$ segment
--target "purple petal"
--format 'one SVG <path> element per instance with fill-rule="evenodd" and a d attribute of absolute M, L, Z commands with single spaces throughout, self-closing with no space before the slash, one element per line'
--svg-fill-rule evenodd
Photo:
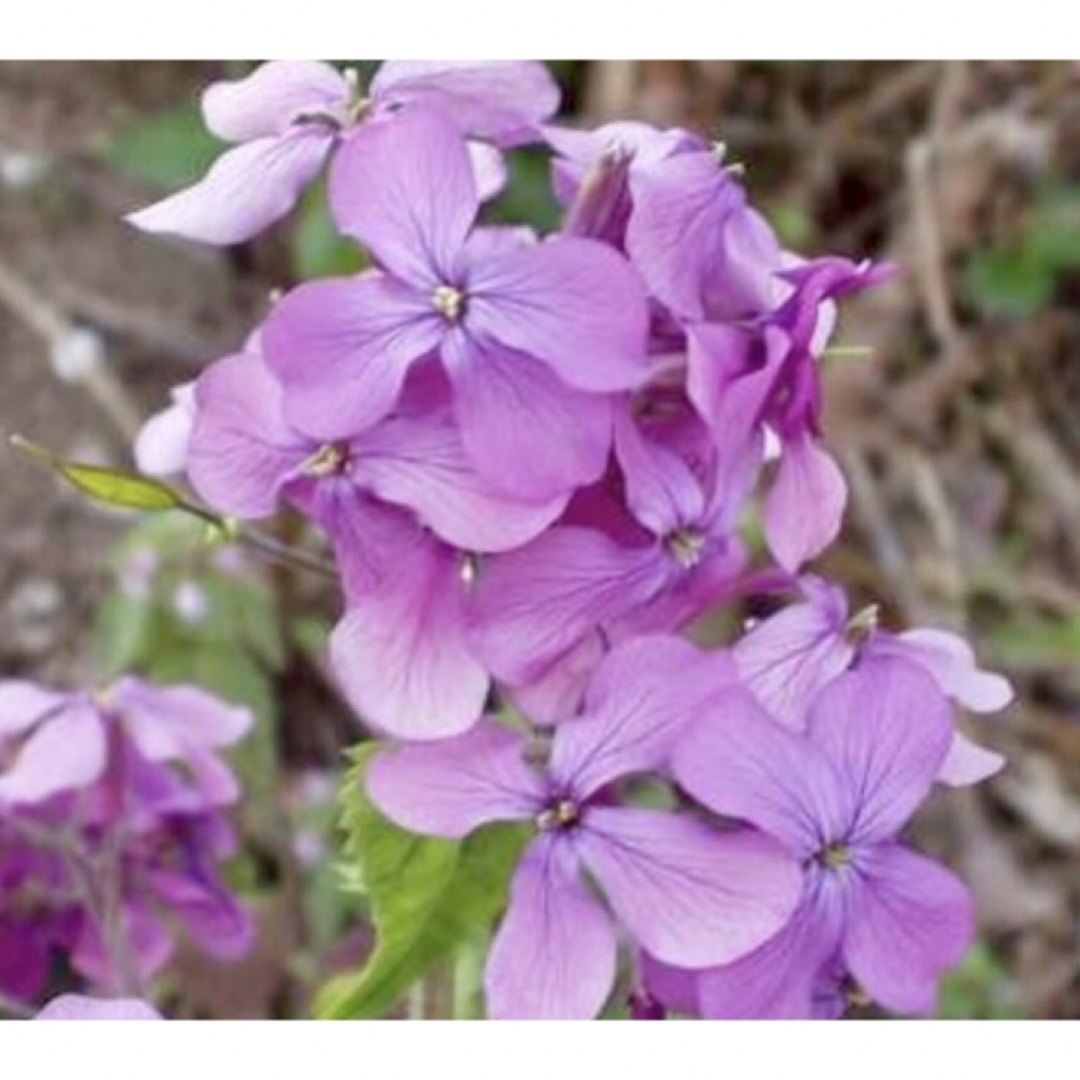
<path fill-rule="evenodd" d="M 520 712 L 527 716 L 534 725 L 553 725 L 564 719 L 579 713 L 587 681 L 606 650 L 601 632 L 595 632 L 585 636 L 537 679 L 523 686 L 503 689 L 508 698 Z"/>
<path fill-rule="evenodd" d="M 494 147 L 484 142 L 468 141 L 467 146 L 478 197 L 481 202 L 487 202 L 495 198 L 505 190 L 509 179 L 509 171 L 502 154 Z"/>
<path fill-rule="evenodd" d="M 970 710 L 977 713 L 994 712 L 1006 707 L 1013 699 L 1013 690 L 1007 679 L 996 673 L 978 669 L 972 648 L 958 635 L 935 629 L 915 629 L 896 634 L 880 633 L 873 636 L 863 650 L 866 655 L 894 656 L 912 661 L 925 669 L 945 693 Z"/>
<path fill-rule="evenodd" d="M 143 1021 L 164 1019 L 153 1006 L 143 1000 L 118 998 L 108 999 L 94 998 L 72 994 L 65 994 L 52 999 L 32 1019 L 51 1021 Z"/>
<path fill-rule="evenodd" d="M 806 859 L 831 840 L 843 838 L 852 819 L 852 800 L 835 769 L 811 741 L 788 730 L 768 715 L 749 692 L 733 686 L 710 701 L 708 710 L 684 735 L 675 750 L 673 765 L 675 778 L 694 797 L 720 814 L 747 821 L 784 843 L 794 853 Z"/>
<path fill-rule="evenodd" d="M 841 939 L 842 910 L 827 911 L 818 903 L 804 899 L 790 922 L 776 935 L 755 951 L 731 964 L 701 972 L 699 978 L 699 997 L 702 1016 L 709 1019 L 798 1020 L 815 1018 L 814 994 L 821 971 L 837 952 Z"/>
<path fill-rule="evenodd" d="M 127 898 L 121 910 L 120 931 L 125 937 L 131 951 L 138 976 L 144 981 L 158 972 L 168 961 L 175 949 L 174 940 L 166 926 L 143 898 Z M 115 970 L 113 959 L 103 940 L 97 922 L 85 916 L 70 955 L 72 966 L 100 989 L 107 991 L 119 991 L 120 973 Z"/>
<path fill-rule="evenodd" d="M 207 953 L 217 958 L 229 960 L 241 957 L 252 948 L 255 938 L 255 925 L 250 914 L 227 889 L 216 883 L 205 882 L 187 873 L 168 870 L 153 870 L 148 873 L 147 880 L 157 898 L 172 915 L 179 919 L 191 940 Z"/>
<path fill-rule="evenodd" d="M 661 961 L 683 967 L 699 968 L 727 962 L 746 954 L 777 932 L 794 912 L 803 880 L 797 862 L 766 837 L 748 832 L 723 834 L 693 819 L 657 811 L 595 807 L 588 810 L 575 840 L 583 862 L 601 885 L 610 904 L 637 943 Z"/>
<path fill-rule="evenodd" d="M 467 329 L 547 363 L 566 384 L 592 393 L 636 388 L 645 379 L 645 346 L 648 317 L 644 288 L 627 261 L 611 248 L 598 242 L 579 239 L 557 239 L 507 252 L 474 266 L 469 274 Z"/>
<path fill-rule="evenodd" d="M 878 660 L 869 661 L 835 679 L 817 698 L 810 712 L 809 727 L 811 739 L 833 763 L 845 786 L 857 801 L 856 820 L 848 840 L 870 842 L 894 838 L 928 793 L 945 760 L 954 733 L 948 700 L 920 668 L 903 660 Z"/>
<path fill-rule="evenodd" d="M 244 142 L 268 136 L 283 135 L 296 120 L 306 115 L 320 115 L 340 119 L 350 94 L 348 82 L 340 72 L 321 62 L 284 60 L 265 63 L 243 79 L 216 82 L 203 91 L 202 110 L 208 128 L 220 138 L 235 142 Z"/>
<path fill-rule="evenodd" d="M 951 786 L 969 786 L 983 781 L 999 772 L 1006 765 L 1006 759 L 1001 755 L 974 743 L 959 732 L 955 732 L 947 755 L 937 778 L 941 782 Z"/>
<path fill-rule="evenodd" d="M 664 585 L 669 571 L 662 554 L 654 547 L 624 548 L 596 530 L 566 527 L 553 529 L 522 549 L 484 562 L 470 611 L 471 641 L 493 674 L 515 686 L 534 682 L 561 656 L 602 623 L 650 600 Z"/>
<path fill-rule="evenodd" d="M 0 801 L 16 804 L 42 802 L 61 792 L 81 789 L 97 781 L 105 771 L 107 754 L 105 726 L 97 710 L 88 702 L 75 701 L 44 721 L 24 742 L 13 764 L 0 775 Z"/>
<path fill-rule="evenodd" d="M 332 634 L 330 646 L 333 668 L 346 698 L 362 719 L 398 738 L 425 740 L 445 738 L 463 733 L 480 717 L 488 689 L 488 674 L 472 653 L 466 638 L 463 608 L 464 586 L 458 553 L 418 531 L 409 544 L 400 547 L 383 580 L 374 589 L 353 598 L 351 606 Z"/>
<path fill-rule="evenodd" d="M 475 340 L 461 340 L 453 350 L 444 350 L 455 391 L 455 409 L 467 453 L 480 474 L 497 489 L 520 499 L 550 500 L 597 481 L 605 471 L 611 440 L 611 404 L 606 397 L 588 394 L 565 385 L 547 366 L 528 356 Z"/>
<path fill-rule="evenodd" d="M 261 336 L 266 363 L 285 388 L 287 418 L 296 428 L 315 438 L 331 440 L 354 437 L 387 415 L 395 405 L 411 365 L 437 346 L 444 332 L 443 324 L 423 296 L 381 273 L 366 273 L 354 278 L 304 284 L 277 302 Z"/>
<path fill-rule="evenodd" d="M 639 957 L 640 972 L 645 991 L 650 999 L 660 1004 L 664 1009 L 688 1016 L 696 1016 L 700 1010 L 698 994 L 698 986 L 701 973 L 664 964 L 643 951 Z"/>
<path fill-rule="evenodd" d="M 118 716 L 128 734 L 149 761 L 162 761 L 186 758 L 195 749 L 222 749 L 238 742 L 252 729 L 254 718 L 250 710 L 232 705 L 196 686 L 159 687 L 132 677 L 122 678 L 109 692 L 107 708 Z"/>
<path fill-rule="evenodd" d="M 580 797 L 586 797 L 618 777 L 665 768 L 674 745 L 685 727 L 696 718 L 701 704 L 735 676 L 729 658 L 723 652 L 704 653 L 679 637 L 655 635 L 634 639 L 614 648 L 601 662 L 587 688 L 583 717 L 564 720 L 556 729 L 550 766 L 552 775 L 569 786 Z"/>
<path fill-rule="evenodd" d="M 943 867 L 897 844 L 880 845 L 860 858 L 858 887 L 851 892 L 848 913 L 849 921 L 843 949 L 848 966 L 862 988 L 885 1007 L 907 1013 L 929 1013 L 934 1008 L 938 980 L 943 971 L 958 962 L 973 940 L 975 927 L 972 902 L 965 885 Z"/>
<path fill-rule="evenodd" d="M 627 233 L 627 248 L 653 294 L 682 320 L 730 321 L 771 310 L 789 288 L 775 276 L 782 266 L 780 247 L 764 220 L 746 205 L 745 192 L 710 151 L 673 155 L 633 174 L 631 184 L 634 206 Z"/>
<path fill-rule="evenodd" d="M 377 808 L 400 827 L 426 835 L 459 838 L 490 821 L 532 820 L 542 808 L 546 789 L 537 770 L 525 761 L 526 742 L 522 734 L 509 730 L 486 718 L 467 733 L 452 739 L 392 746 L 378 753 L 367 768 L 365 782 L 369 797 Z"/>
<path fill-rule="evenodd" d="M 831 590 L 812 602 L 793 605 L 762 621 L 737 642 L 732 651 L 736 665 L 743 680 L 772 716 L 794 730 L 804 730 L 810 705 L 817 693 L 838 675 L 851 666 L 855 656 L 855 648 L 847 639 L 844 629 L 847 618 L 846 600 L 840 590 Z"/>
<path fill-rule="evenodd" d="M 535 137 L 537 125 L 557 112 L 560 96 L 559 89 L 543 64 L 533 61 L 391 61 L 384 62 L 372 81 L 371 89 L 378 104 L 429 104 L 441 109 L 467 134 L 508 146 Z"/>
<path fill-rule="evenodd" d="M 0 681 L 0 739 L 16 736 L 33 727 L 50 713 L 58 712 L 73 702 L 73 694 L 51 691 L 24 680 Z"/>
<path fill-rule="evenodd" d="M 314 128 L 279 137 L 261 138 L 227 151 L 218 158 L 205 177 L 196 184 L 144 209 L 128 215 L 126 221 L 147 232 L 172 234 L 192 240 L 221 245 L 238 244 L 251 238 L 288 213 L 321 168 L 332 144 L 332 137 Z"/>
<path fill-rule="evenodd" d="M 808 560 L 821 553 L 839 534 L 847 498 L 847 488 L 842 474 L 833 459 L 809 436 L 804 435 L 785 444 L 771 489 L 765 499 L 764 528 L 770 550 L 783 568 L 794 574 Z"/>
<path fill-rule="evenodd" d="M 569 845 L 560 837 L 549 835 L 537 838 L 526 851 L 512 881 L 510 903 L 492 945 L 486 966 L 485 989 L 488 1016 L 493 1019 L 593 1019 L 601 1010 L 614 985 L 616 972 L 616 938 L 610 919 L 580 883 L 577 861 Z"/>
<path fill-rule="evenodd" d="M 173 389 L 171 393 L 172 401 L 169 407 L 151 416 L 140 429 L 132 448 L 138 471 L 151 476 L 171 476 L 183 473 L 186 468 L 189 441 L 195 413 L 194 383 L 187 383 Z"/>
<path fill-rule="evenodd" d="M 467 458 L 459 429 L 446 420 L 401 418 L 388 419 L 354 444 L 357 456 L 351 476 L 382 499 L 412 509 L 442 540 L 468 551 L 495 552 L 516 548 L 536 537 L 558 517 L 565 505 L 567 495 L 556 493 L 542 501 L 524 502 L 497 493 L 490 483 L 485 483 Z"/>
<path fill-rule="evenodd" d="M 365 244 L 384 268 L 417 288 L 433 291 L 438 285 L 457 285 L 459 255 L 480 207 L 472 165 L 462 134 L 449 120 L 428 109 L 412 109 L 363 126 L 347 140 L 334 159 L 330 174 L 329 197 L 334 216 L 341 230 Z"/>
<path fill-rule="evenodd" d="M 281 489 L 300 472 L 302 464 L 318 450 L 318 443 L 294 430 L 284 419 L 284 391 L 257 354 L 241 354 L 218 361 L 200 376 L 196 390 L 197 407 L 188 450 L 188 476 L 196 492 L 216 510 L 245 519 L 268 517 L 277 512 Z"/>
<path fill-rule="evenodd" d="M 662 538 L 682 527 L 697 524 L 705 513 L 704 498 L 700 484 L 686 463 L 672 450 L 642 435 L 635 424 L 627 415 L 620 412 L 616 422 L 616 451 L 625 481 L 627 502 L 635 518 L 655 536 Z"/>

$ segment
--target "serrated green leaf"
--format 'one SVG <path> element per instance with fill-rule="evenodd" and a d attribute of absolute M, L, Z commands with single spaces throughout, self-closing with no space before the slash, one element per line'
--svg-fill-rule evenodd
<path fill-rule="evenodd" d="M 375 949 L 362 971 L 337 977 L 325 986 L 316 1003 L 315 1014 L 324 1019 L 359 1019 L 383 1016 L 424 973 L 493 922 L 503 909 L 511 875 L 528 835 L 521 827 L 497 825 L 480 830 L 462 842 L 416 836 L 388 822 L 367 800 L 362 783 L 363 771 L 377 747 L 367 745 L 356 755 L 354 767 L 348 771 L 343 788 L 346 865 L 355 881 L 363 885 L 378 938 Z"/>
<path fill-rule="evenodd" d="M 187 104 L 140 120 L 118 133 L 105 148 L 104 155 L 109 162 L 133 177 L 165 189 L 185 187 L 200 179 L 225 146 L 207 131 L 197 105 Z"/>

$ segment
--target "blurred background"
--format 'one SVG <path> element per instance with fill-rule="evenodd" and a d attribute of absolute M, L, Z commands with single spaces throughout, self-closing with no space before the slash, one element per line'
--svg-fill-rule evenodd
<path fill-rule="evenodd" d="M 991 783 L 938 800 L 921 820 L 922 839 L 967 878 L 979 899 L 982 939 L 942 993 L 943 1017 L 1080 1017 L 1080 65 L 1057 63 L 767 63 L 618 61 L 553 63 L 565 93 L 565 120 L 590 124 L 627 117 L 693 128 L 725 142 L 754 199 L 793 250 L 895 260 L 901 271 L 894 283 L 846 304 L 837 353 L 827 360 L 828 441 L 845 466 L 853 497 L 844 537 L 823 566 L 864 602 L 881 602 L 886 626 L 937 625 L 966 632 L 985 665 L 1013 679 L 1018 700 L 1004 716 L 978 720 L 978 739 L 1009 755 L 1010 767 Z M 142 520 L 95 508 L 5 447 L 0 448 L 0 674 L 73 686 L 133 668 L 163 680 L 196 680 L 256 709 L 263 722 L 239 754 L 248 790 L 234 880 L 259 910 L 260 942 L 251 957 L 227 968 L 187 951 L 171 972 L 173 1015 L 239 1016 L 300 1015 L 325 971 L 356 965 L 369 943 L 333 863 L 336 771 L 356 729 L 330 688 L 320 648 L 336 612 L 332 587 L 227 547 L 206 545 L 201 527 L 167 517 Z M 0 433 L 18 432 L 78 460 L 130 466 L 131 435 L 208 361 L 233 349 L 265 310 L 270 292 L 302 278 L 354 270 L 357 254 L 334 237 L 320 191 L 266 238 L 224 252 L 139 235 L 121 216 L 199 177 L 221 147 L 202 130 L 196 97 L 210 80 L 246 74 L 250 63 L 38 63 L 0 62 Z M 557 219 L 542 153 L 517 156 L 514 183 L 496 213 L 550 227 Z"/>

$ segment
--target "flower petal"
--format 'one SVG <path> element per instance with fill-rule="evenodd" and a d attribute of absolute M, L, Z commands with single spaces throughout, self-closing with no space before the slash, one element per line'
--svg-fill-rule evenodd
<path fill-rule="evenodd" d="M 334 218 L 343 232 L 360 240 L 373 253 L 380 265 L 416 288 L 434 290 L 439 284 L 456 285 L 460 253 L 480 206 L 470 155 L 459 129 L 446 118 L 427 108 L 410 109 L 364 125 L 349 137 L 334 159 L 330 173 L 329 196 Z"/>
<path fill-rule="evenodd" d="M 469 302 L 466 324 L 469 331 L 546 362 L 567 385 L 593 393 L 635 388 L 646 377 L 645 350 L 648 314 L 644 288 L 628 262 L 613 249 L 599 242 L 573 238 L 556 238 L 542 243 L 505 252 L 473 267 L 468 284 Z"/>
<path fill-rule="evenodd" d="M 668 571 L 663 555 L 654 546 L 624 548 L 597 530 L 559 526 L 522 549 L 484 561 L 470 608 L 471 641 L 494 675 L 515 686 L 533 682 L 597 626 L 651 599 L 664 586 Z"/>
<path fill-rule="evenodd" d="M 188 475 L 194 490 L 216 510 L 245 519 L 268 517 L 278 510 L 280 490 L 297 475 L 302 465 L 318 448 L 318 442 L 297 432 L 284 419 L 284 391 L 257 354 L 241 354 L 218 361 L 200 376 L 196 390 L 197 407 L 188 450 Z"/>
<path fill-rule="evenodd" d="M 698 713 L 703 701 L 716 693 L 735 676 L 729 657 L 723 652 L 706 653 L 673 635 L 653 635 L 633 639 L 614 648 L 600 663 L 587 687 L 583 716 L 565 720 L 556 728 L 550 766 L 553 777 L 570 786 L 579 797 L 586 797 L 618 777 L 665 768 L 676 740 Z"/>
<path fill-rule="evenodd" d="M 133 445 L 133 453 L 138 470 L 147 475 L 164 477 L 183 473 L 186 468 L 189 441 L 195 413 L 194 383 L 187 383 L 173 389 L 171 405 L 150 417 L 142 426 Z"/>
<path fill-rule="evenodd" d="M 96 709 L 88 702 L 76 701 L 44 721 L 24 742 L 14 763 L 0 777 L 0 801 L 16 804 L 42 802 L 61 792 L 77 790 L 96 782 L 105 772 L 107 749 L 104 723 Z"/>
<path fill-rule="evenodd" d="M 321 130 L 300 130 L 282 137 L 261 138 L 227 151 L 217 159 L 205 177 L 196 184 L 144 209 L 128 215 L 126 221 L 147 232 L 172 234 L 192 240 L 221 245 L 238 244 L 251 238 L 288 213 L 321 168 L 332 144 L 332 138 Z"/>
<path fill-rule="evenodd" d="M 527 503 L 496 492 L 490 483 L 485 483 L 466 456 L 460 431 L 447 419 L 419 419 L 401 417 L 388 419 L 356 442 L 357 457 L 352 476 L 382 499 L 412 509 L 440 538 L 457 547 L 473 552 L 494 552 L 516 548 L 536 537 L 558 517 L 566 503 L 566 493 Z"/>
<path fill-rule="evenodd" d="M 331 440 L 354 437 L 387 415 L 395 405 L 411 365 L 436 347 L 444 333 L 442 324 L 424 298 L 411 289 L 380 273 L 366 273 L 354 278 L 321 281 L 300 286 L 276 304 L 263 330 L 262 343 L 266 363 L 285 388 L 287 420 L 299 430 L 315 438 Z"/>
<path fill-rule="evenodd" d="M 773 484 L 766 497 L 763 515 L 765 534 L 770 550 L 783 568 L 794 574 L 806 562 L 822 552 L 839 534 L 847 498 L 847 487 L 842 474 L 833 459 L 808 434 L 785 442 Z"/>
<path fill-rule="evenodd" d="M 611 406 L 608 398 L 584 393 L 567 386 L 543 363 L 491 343 L 468 340 L 444 352 L 455 391 L 455 409 L 467 453 L 479 473 L 497 489 L 520 499 L 551 500 L 598 480 L 605 471 L 611 440 Z"/>
<path fill-rule="evenodd" d="M 371 82 L 371 91 L 380 104 L 429 104 L 443 110 L 466 134 L 508 146 L 536 137 L 538 124 L 558 110 L 560 95 L 558 87 L 543 64 L 533 61 L 500 61 L 450 60 L 404 61 L 390 60 L 383 64 Z"/>
<path fill-rule="evenodd" d="M 707 711 L 686 731 L 675 750 L 673 765 L 675 778 L 689 793 L 716 812 L 751 823 L 777 839 L 802 858 L 808 858 L 827 842 L 844 836 L 853 814 L 852 801 L 835 769 L 810 740 L 792 732 L 770 717 L 750 692 L 734 686 L 711 699 Z"/>
<path fill-rule="evenodd" d="M 349 84 L 341 73 L 329 65 L 321 62 L 281 60 L 265 63 L 242 79 L 216 82 L 205 90 L 202 97 L 202 110 L 208 128 L 217 136 L 228 141 L 239 142 L 284 134 L 295 121 L 306 114 L 322 114 L 337 119 L 347 103 L 350 92 Z"/>
<path fill-rule="evenodd" d="M 50 1000 L 32 1019 L 48 1021 L 141 1021 L 164 1019 L 153 1006 L 143 1000 L 118 998 L 104 999 L 72 994 L 64 994 Z"/>
<path fill-rule="evenodd" d="M 778 931 L 794 911 L 803 882 L 798 863 L 771 840 L 757 833 L 722 833 L 694 819 L 664 812 L 619 808 L 590 807 L 574 840 L 584 863 L 599 882 L 613 910 L 637 942 L 660 961 L 684 967 L 700 968 L 731 961 L 751 951 Z"/>
<path fill-rule="evenodd" d="M 411 540 L 396 552 L 394 561 L 381 560 L 387 572 L 374 588 L 353 597 L 349 610 L 333 632 L 330 644 L 332 665 L 346 699 L 363 720 L 398 738 L 424 740 L 445 738 L 465 732 L 480 717 L 488 690 L 488 675 L 466 642 L 463 608 L 464 592 L 460 559 L 456 552 L 417 529 Z"/>
<path fill-rule="evenodd" d="M 72 694 L 48 690 L 28 681 L 20 680 L 0 680 L 0 739 L 18 735 L 35 725 L 49 714 L 65 708 L 74 699 Z"/>
<path fill-rule="evenodd" d="M 959 732 L 955 732 L 947 755 L 937 778 L 941 782 L 951 786 L 969 786 L 983 781 L 999 772 L 1006 764 L 1005 757 L 973 742 Z"/>
<path fill-rule="evenodd" d="M 894 838 L 928 793 L 945 760 L 954 733 L 948 700 L 925 672 L 908 661 L 874 659 L 838 677 L 823 690 L 812 706 L 809 722 L 810 738 L 827 756 L 856 800 L 857 810 L 853 830 L 847 839 L 853 842 L 870 842 Z"/>
<path fill-rule="evenodd" d="M 958 962 L 973 940 L 975 927 L 972 901 L 966 887 L 947 869 L 901 846 L 890 844 L 876 847 L 861 859 L 859 885 L 850 895 L 848 923 L 843 950 L 847 964 L 862 988 L 885 1007 L 908 1013 L 929 1013 L 935 1004 L 938 980 L 943 971 Z"/>
<path fill-rule="evenodd" d="M 533 819 L 542 807 L 546 789 L 537 770 L 525 761 L 526 742 L 524 736 L 485 718 L 464 735 L 434 742 L 399 744 L 380 751 L 366 768 L 365 785 L 371 801 L 386 817 L 407 830 L 426 835 L 460 839 L 487 822 Z"/>
<path fill-rule="evenodd" d="M 512 881 L 510 902 L 489 953 L 485 976 L 485 993 L 489 1018 L 495 1019 L 591 1019 L 600 1012 L 614 985 L 616 972 L 616 937 L 609 917 L 581 885 L 576 857 L 566 842 L 557 836 L 540 836 L 526 851 Z"/>

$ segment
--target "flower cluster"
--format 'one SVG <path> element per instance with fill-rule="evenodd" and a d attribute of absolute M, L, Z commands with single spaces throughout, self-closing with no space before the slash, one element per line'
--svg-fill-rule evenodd
<path fill-rule="evenodd" d="M 241 519 L 266 518 L 288 503 L 326 533 L 335 551 L 347 608 L 330 645 L 342 691 L 365 723 L 393 741 L 367 770 L 368 796 L 394 823 L 424 835 L 461 838 L 488 821 L 526 821 L 533 829 L 486 966 L 487 1011 L 498 1017 L 594 1017 L 616 987 L 619 943 L 629 946 L 638 1014 L 674 1010 L 707 1016 L 838 1016 L 850 984 L 900 1012 L 930 1009 L 938 975 L 961 955 L 974 933 L 968 893 L 947 871 L 901 846 L 896 837 L 936 782 L 973 783 L 1002 762 L 955 731 L 953 701 L 980 711 L 1003 707 L 1012 694 L 1004 679 L 978 670 L 964 641 L 940 631 L 885 632 L 869 610 L 850 617 L 842 592 L 804 571 L 840 532 L 847 486 L 823 443 L 821 365 L 842 297 L 882 281 L 889 269 L 836 257 L 805 259 L 784 249 L 718 147 L 689 132 L 623 122 L 584 132 L 551 124 L 559 94 L 540 64 L 387 62 L 365 95 L 348 77 L 322 64 L 275 62 L 205 92 L 204 113 L 212 131 L 237 143 L 197 185 L 133 216 L 140 227 L 220 244 L 244 240 L 286 212 L 325 165 L 333 221 L 368 254 L 370 267 L 354 277 L 305 283 L 283 296 L 237 354 L 215 362 L 140 441 L 141 459 L 185 468 L 192 486 L 214 509 Z M 565 220 L 555 236 L 487 223 L 485 205 L 505 184 L 502 150 L 529 142 L 546 143 Z M 726 602 L 764 593 L 799 597 L 725 648 L 704 653 L 678 635 Z M 759 511 L 765 550 L 756 554 L 740 530 Z"/>
<path fill-rule="evenodd" d="M 47 984 L 55 954 L 65 957 L 75 972 L 103 992 L 137 994 L 144 982 L 167 962 L 175 947 L 174 924 L 179 924 L 199 947 L 224 959 L 242 954 L 252 942 L 252 921 L 220 878 L 218 863 L 234 851 L 234 838 L 224 812 L 239 796 L 238 784 L 219 752 L 245 735 L 252 719 L 246 710 L 232 708 L 196 687 L 159 687 L 126 676 L 98 692 L 56 692 L 19 680 L 0 684 L 0 991 L 19 1000 L 33 1000 Z"/>

